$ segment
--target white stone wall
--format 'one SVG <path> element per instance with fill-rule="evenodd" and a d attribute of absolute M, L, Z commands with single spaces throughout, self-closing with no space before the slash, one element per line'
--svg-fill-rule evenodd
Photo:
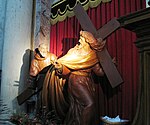
<path fill-rule="evenodd" d="M 4 34 L 5 20 L 5 14 L 6 4 L 6 0 L 1 1 L 3 0 L 1 0 L 0 3 L 0 70 L 2 70 L 2 56 L 3 48 Z"/>
<path fill-rule="evenodd" d="M 1 93 L 0 97 L 4 104 L 6 104 L 7 108 L 8 108 L 9 112 L 2 114 L 1 114 L 0 118 L 2 119 L 8 118 L 11 114 L 13 112 L 17 112 L 15 111 L 21 107 L 17 106 L 16 97 L 24 88 L 24 84 L 26 83 L 27 76 L 28 76 L 30 60 L 31 37 L 32 19 L 32 13 L 33 1 L 31 0 L 2 0 L 2 2 L 0 2 L 0 10 L 1 10 L 1 6 L 3 6 L 3 2 L 6 1 L 6 6 L 5 10 L 3 10 L 5 14 L 4 20 L 5 24 L 2 25 L 5 26 L 3 30 L 3 36 L 4 37 L 0 36 L 0 40 L 4 41 L 2 42 L 4 43 L 0 42 L 0 44 L 3 44 L 3 48 L 0 49 L 1 52 L 2 50 L 2 68 Z M 0 29 L 0 33 L 2 32 Z M 1 15 L 1 11 L 0 12 Z"/>

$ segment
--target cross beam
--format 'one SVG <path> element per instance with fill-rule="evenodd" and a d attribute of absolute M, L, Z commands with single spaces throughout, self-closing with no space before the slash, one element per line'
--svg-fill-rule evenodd
<path fill-rule="evenodd" d="M 96 30 L 96 29 L 92 23 L 89 17 L 81 5 L 82 4 L 78 4 L 74 7 L 74 11 L 76 16 L 80 23 L 83 30 L 91 32 L 97 39 L 101 38 L 104 39 L 108 37 L 112 33 L 120 27 L 120 24 L 115 18 L 110 21 L 101 28 L 98 30 Z M 97 52 L 97 56 L 100 62 L 107 77 L 110 83 L 113 88 L 123 83 L 123 81 L 116 67 L 112 61 L 111 57 L 108 52 L 106 48 L 104 48 L 104 50 L 100 52 Z M 21 94 L 17 96 L 17 99 L 20 106 L 22 104 L 32 96 L 36 94 L 40 91 L 41 91 L 43 85 L 41 82 L 37 88 L 37 90 L 35 91 L 29 88 L 25 89 Z M 50 70 L 53 70 L 53 66 L 50 66 Z"/>
<path fill-rule="evenodd" d="M 80 23 L 81 26 L 83 30 L 90 32 L 96 37 L 94 38 L 100 39 L 100 38 L 104 40 L 105 39 L 120 27 L 120 23 L 118 22 L 116 18 L 114 18 L 106 24 L 101 28 L 98 30 L 97 31 L 90 19 L 88 15 L 85 11 L 80 3 L 78 3 L 74 8 L 73 10 L 75 14 L 76 17 Z M 123 83 L 123 80 L 115 65 L 112 61 L 112 59 L 107 50 L 106 47 L 105 47 L 103 51 L 99 52 L 97 50 L 97 56 L 106 75 L 110 83 L 113 88 Z"/>

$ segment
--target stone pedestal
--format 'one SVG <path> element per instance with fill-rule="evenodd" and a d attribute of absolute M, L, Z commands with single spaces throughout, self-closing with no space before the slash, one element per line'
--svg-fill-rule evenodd
<path fill-rule="evenodd" d="M 150 125 L 150 8 L 147 8 L 128 15 L 120 18 L 118 19 L 121 23 L 121 26 L 124 28 L 136 33 L 137 37 L 137 39 L 135 42 L 135 44 L 139 50 L 140 60 L 140 84 L 138 98 L 138 105 L 137 109 L 136 114 L 132 123 L 132 125 Z"/>

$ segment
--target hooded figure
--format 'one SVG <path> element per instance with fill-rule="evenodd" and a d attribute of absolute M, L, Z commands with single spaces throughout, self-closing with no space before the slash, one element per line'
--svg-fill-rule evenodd
<path fill-rule="evenodd" d="M 53 71 L 48 73 L 47 74 L 43 89 L 43 103 L 47 108 L 47 110 L 54 110 L 57 115 L 62 121 L 64 125 L 95 125 L 95 102 L 94 91 L 95 93 L 94 83 L 92 77 L 92 73 L 94 73 L 99 76 L 103 76 L 105 74 L 104 73 L 99 62 L 97 58 L 96 51 L 101 51 L 103 48 L 105 44 L 101 44 L 96 40 L 92 34 L 86 31 L 80 31 L 80 37 L 79 42 L 75 47 L 70 49 L 67 54 L 62 57 L 58 59 L 56 63 L 54 63 L 55 67 Z M 66 87 L 67 85 L 67 91 L 65 91 Z"/>
<path fill-rule="evenodd" d="M 43 69 L 51 64 L 53 64 L 57 59 L 57 57 L 52 53 L 48 52 L 48 45 L 45 43 L 41 43 L 38 48 L 35 49 L 34 54 L 34 58 L 31 62 L 31 64 L 30 69 L 28 83 L 30 88 L 31 87 L 32 89 L 36 89 L 37 85 L 37 82 L 34 81 L 37 79 L 37 75 L 39 75 L 39 74 Z M 44 74 L 44 72 L 41 73 Z"/>
<path fill-rule="evenodd" d="M 57 57 L 52 53 L 48 52 L 48 45 L 45 43 L 41 43 L 38 48 L 35 49 L 34 54 L 34 58 L 31 63 L 30 70 L 30 76 L 35 76 L 46 67 L 50 65 L 51 64 L 52 64 L 56 61 Z"/>
<path fill-rule="evenodd" d="M 49 69 L 49 65 L 53 64 L 57 59 L 57 57 L 53 54 L 49 52 L 48 51 L 48 45 L 46 43 L 42 43 L 38 46 L 39 47 L 35 49 L 34 54 L 34 58 L 31 62 L 30 70 L 29 74 L 28 83 L 28 87 L 34 90 L 37 88 L 40 89 L 43 84 L 45 77 L 45 75 L 48 69 Z M 36 110 L 37 116 L 41 111 L 41 93 L 39 93 L 37 94 L 36 103 Z"/>

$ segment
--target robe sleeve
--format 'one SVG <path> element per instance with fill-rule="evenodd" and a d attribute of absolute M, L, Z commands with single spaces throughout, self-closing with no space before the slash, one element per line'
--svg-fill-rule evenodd
<path fill-rule="evenodd" d="M 32 76 L 36 76 L 39 72 L 38 63 L 34 58 L 31 63 L 30 70 L 30 75 Z"/>
<path fill-rule="evenodd" d="M 98 76 L 104 76 L 104 72 L 100 64 L 101 63 L 98 63 L 94 65 L 92 69 L 94 73 Z"/>

